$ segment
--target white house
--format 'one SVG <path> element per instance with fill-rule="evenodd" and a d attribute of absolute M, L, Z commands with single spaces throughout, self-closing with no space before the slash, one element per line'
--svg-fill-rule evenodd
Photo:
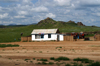
<path fill-rule="evenodd" d="M 53 41 L 51 40 L 59 41 L 63 41 L 64 39 L 63 34 L 60 34 L 59 30 L 57 29 L 34 29 L 31 34 L 32 36 L 32 41 Z"/>

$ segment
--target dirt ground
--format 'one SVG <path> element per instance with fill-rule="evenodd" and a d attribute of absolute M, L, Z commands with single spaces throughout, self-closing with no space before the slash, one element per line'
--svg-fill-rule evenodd
<path fill-rule="evenodd" d="M 56 58 L 61 56 L 70 58 L 70 62 L 75 58 L 86 58 L 96 61 L 100 61 L 100 41 L 76 41 L 70 42 L 72 41 L 68 41 L 64 42 L 18 42 L 4 43 L 0 43 L 1 44 L 17 44 L 21 46 L 17 47 L 12 47 L 0 48 L 0 66 L 45 66 L 40 64 L 35 64 L 41 61 L 37 61 L 37 59 L 42 59 L 40 58 L 48 59 L 51 63 L 52 62 L 56 63 L 56 60 L 55 62 L 51 60 L 49 60 L 51 57 L 55 57 Z M 53 65 L 46 65 L 49 66 L 58 66 L 55 64 Z M 25 60 L 25 59 L 30 59 L 26 61 Z M 36 59 L 33 59 L 34 58 Z"/>

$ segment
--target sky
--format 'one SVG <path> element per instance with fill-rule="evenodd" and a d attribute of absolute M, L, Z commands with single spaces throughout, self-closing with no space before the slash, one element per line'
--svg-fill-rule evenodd
<path fill-rule="evenodd" d="M 49 17 L 57 21 L 64 21 L 66 22 L 70 20 L 75 21 L 77 24 L 77 22 L 81 22 L 86 25 L 88 26 L 97 25 L 95 26 L 100 26 L 100 0 L 0 0 L 0 24 L 6 25 L 13 24 L 18 24 L 16 25 L 25 24 L 23 25 L 28 24 L 37 23 L 42 20 L 47 18 L 48 17 Z"/>

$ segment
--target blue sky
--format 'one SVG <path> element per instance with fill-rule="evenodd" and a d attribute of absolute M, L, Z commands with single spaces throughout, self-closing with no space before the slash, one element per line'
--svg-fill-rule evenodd
<path fill-rule="evenodd" d="M 93 25 L 100 26 L 100 0 L 0 0 L 0 24 L 8 25 L 11 24 L 19 24 L 17 25 L 24 24 L 28 24 L 37 23 L 41 20 L 45 19 L 45 18 L 49 17 L 57 21 L 64 21 L 66 22 L 70 20 L 77 22 L 81 22 L 86 25 L 89 26 Z"/>

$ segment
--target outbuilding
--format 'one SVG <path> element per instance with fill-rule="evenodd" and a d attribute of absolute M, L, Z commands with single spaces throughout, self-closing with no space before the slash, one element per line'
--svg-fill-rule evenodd
<path fill-rule="evenodd" d="M 60 33 L 58 29 L 34 29 L 31 34 L 32 40 L 33 41 L 64 41 L 64 37 L 63 34 Z"/>

